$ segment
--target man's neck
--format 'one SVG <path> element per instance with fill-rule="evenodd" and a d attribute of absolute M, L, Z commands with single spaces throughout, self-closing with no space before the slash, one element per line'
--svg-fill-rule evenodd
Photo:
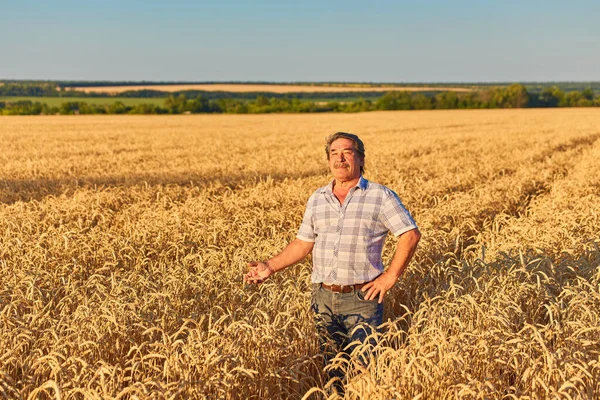
<path fill-rule="evenodd" d="M 355 186 L 356 186 L 360 179 L 360 175 L 359 177 L 354 179 L 345 181 L 341 180 L 335 179 L 333 183 L 333 188 L 335 189 L 342 190 L 346 191 Z"/>

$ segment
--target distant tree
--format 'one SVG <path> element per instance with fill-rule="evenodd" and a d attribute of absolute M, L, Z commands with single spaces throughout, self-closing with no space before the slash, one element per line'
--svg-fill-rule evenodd
<path fill-rule="evenodd" d="M 210 101 L 205 97 L 199 94 L 194 100 L 188 101 L 186 107 L 186 111 L 190 111 L 192 113 L 207 113 L 211 112 Z"/>
<path fill-rule="evenodd" d="M 119 101 L 112 103 L 108 108 L 108 112 L 111 114 L 125 114 L 129 112 L 131 108 L 127 106 L 123 103 Z"/>
<path fill-rule="evenodd" d="M 428 97 L 421 93 L 420 93 L 412 97 L 411 104 L 413 109 L 418 110 L 424 110 L 433 108 L 432 99 Z"/>
<path fill-rule="evenodd" d="M 589 87 L 585 89 L 584 89 L 581 94 L 584 99 L 589 100 L 593 100 L 594 98 L 594 94 L 593 90 Z"/>
<path fill-rule="evenodd" d="M 268 98 L 262 95 L 260 95 L 256 97 L 255 105 L 258 107 L 261 107 L 268 106 L 270 103 Z"/>
<path fill-rule="evenodd" d="M 142 114 L 146 115 L 155 114 L 160 114 L 162 113 L 162 109 L 158 106 L 153 104 L 143 103 L 142 104 L 138 104 L 129 110 L 129 114 Z"/>
<path fill-rule="evenodd" d="M 487 96 L 483 95 L 489 100 L 483 105 L 488 108 L 519 108 L 526 107 L 529 103 L 529 96 L 525 87 L 520 84 L 513 84 L 507 87 L 499 87 L 493 88 L 487 91 L 488 92 Z"/>
<path fill-rule="evenodd" d="M 565 95 L 564 100 L 562 106 L 567 107 L 575 107 L 579 101 L 582 97 L 580 92 L 574 91 L 572 91 L 566 94 Z"/>
<path fill-rule="evenodd" d="M 521 108 L 526 107 L 529 101 L 528 93 L 526 89 L 523 85 L 519 84 L 513 84 L 504 89 L 505 95 L 505 102 L 500 106 L 507 108 Z"/>
<path fill-rule="evenodd" d="M 173 114 L 180 114 L 186 111 L 187 103 L 187 99 L 185 95 L 181 94 L 178 97 L 170 96 L 166 99 L 164 104 L 166 109 L 168 113 Z"/>
<path fill-rule="evenodd" d="M 357 112 L 370 111 L 375 109 L 379 109 L 380 105 L 376 103 L 375 105 L 371 100 L 360 97 L 357 101 L 344 104 L 340 106 L 341 108 L 340 110 L 344 112 Z"/>
<path fill-rule="evenodd" d="M 48 104 L 44 103 L 42 105 L 41 113 L 39 114 L 46 115 L 54 115 L 59 113 L 59 111 L 58 107 L 50 107 Z"/>
<path fill-rule="evenodd" d="M 543 107 L 557 107 L 564 102 L 564 92 L 555 86 L 554 87 L 548 88 L 543 89 L 538 98 L 538 106 Z"/>
<path fill-rule="evenodd" d="M 380 110 L 411 110 L 411 93 L 406 91 L 390 91 L 376 101 L 376 108 Z"/>
<path fill-rule="evenodd" d="M 454 92 L 443 92 L 435 95 L 435 109 L 453 109 L 458 108 L 458 102 L 459 102 L 457 94 Z"/>
<path fill-rule="evenodd" d="M 27 100 L 19 100 L 21 101 L 9 102 L 3 102 L 3 106 L 0 107 L 0 113 L 4 115 L 38 115 L 42 113 L 43 106 L 44 105 L 38 102 L 34 102 Z"/>
<path fill-rule="evenodd" d="M 79 106 L 78 113 L 81 114 L 97 114 L 98 110 L 94 105 L 90 105 L 86 102 L 78 102 Z"/>
<path fill-rule="evenodd" d="M 213 105 L 213 109 L 217 112 L 228 113 L 249 113 L 249 106 L 245 101 L 233 99 L 220 99 Z"/>
<path fill-rule="evenodd" d="M 457 96 L 458 100 L 458 105 L 456 106 L 460 109 L 484 108 L 482 98 L 484 92 L 471 92 L 467 94 L 462 94 L 459 96 Z"/>
<path fill-rule="evenodd" d="M 59 113 L 62 115 L 69 115 L 78 114 L 79 112 L 79 106 L 80 108 L 79 102 L 64 102 L 60 105 L 59 109 Z"/>
<path fill-rule="evenodd" d="M 144 98 L 161 98 L 168 97 L 168 92 L 165 92 L 157 90 L 145 89 L 140 90 L 135 90 L 125 91 L 118 94 L 119 97 Z"/>
<path fill-rule="evenodd" d="M 4 84 L 0 86 L 0 95 L 5 96 L 58 96 L 57 84 L 53 82 L 40 82 L 33 81 L 29 82 L 4 82 Z"/>

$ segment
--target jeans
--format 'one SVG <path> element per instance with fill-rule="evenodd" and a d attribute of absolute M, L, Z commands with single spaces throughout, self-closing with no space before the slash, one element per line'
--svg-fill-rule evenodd
<path fill-rule="evenodd" d="M 341 351 L 342 356 L 348 358 L 358 343 L 364 344 L 368 336 L 377 331 L 377 327 L 382 324 L 383 314 L 383 304 L 378 303 L 378 296 L 373 300 L 364 300 L 364 293 L 359 290 L 354 290 L 348 293 L 337 293 L 324 288 L 319 284 L 312 283 L 312 294 L 311 307 L 315 314 L 317 328 L 319 336 L 321 349 L 326 365 Z M 328 368 L 329 378 L 340 378 L 340 381 L 344 381 L 344 373 L 338 369 Z M 368 364 L 369 354 L 359 356 L 364 365 Z M 370 338 L 370 342 L 374 344 L 374 339 Z"/>

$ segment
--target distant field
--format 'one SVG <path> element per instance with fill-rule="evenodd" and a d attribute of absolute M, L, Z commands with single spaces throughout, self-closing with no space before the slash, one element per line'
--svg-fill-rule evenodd
<path fill-rule="evenodd" d="M 0 97 L 0 101 L 8 102 L 27 101 L 38 102 L 47 104 L 52 107 L 53 106 L 57 107 L 66 102 L 85 102 L 89 104 L 97 104 L 99 105 L 112 104 L 116 102 L 121 102 L 128 106 L 134 106 L 140 104 L 152 104 L 160 106 L 164 104 L 164 98 L 138 98 L 116 97 L 31 97 L 33 96 L 25 97 L 19 96 L 11 97 L 5 96 L 7 97 Z"/>
<path fill-rule="evenodd" d="M 166 97 L 153 98 L 149 97 L 145 98 L 113 97 L 44 97 L 22 96 L 0 96 L 0 102 L 7 102 L 28 101 L 44 103 L 52 107 L 59 107 L 62 103 L 69 102 L 85 102 L 89 104 L 105 105 L 109 105 L 117 102 L 121 102 L 128 106 L 134 106 L 140 104 L 151 104 L 163 107 Z M 301 101 L 309 101 L 319 104 L 323 104 L 331 102 L 348 103 L 364 100 L 376 101 L 380 97 L 366 96 L 360 96 L 343 98 L 326 97 L 325 93 L 324 96 L 313 99 L 304 99 Z M 243 101 L 254 101 L 254 99 L 237 99 Z"/>
<path fill-rule="evenodd" d="M 236 84 L 190 84 L 188 85 L 151 85 L 129 86 L 109 86 L 87 87 L 72 87 L 68 89 L 86 92 L 107 93 L 115 94 L 127 91 L 146 90 L 158 90 L 168 92 L 176 92 L 189 90 L 235 92 L 239 93 L 246 92 L 294 93 L 321 92 L 337 93 L 342 92 L 369 92 L 408 91 L 445 91 L 468 92 L 472 89 L 461 87 L 401 87 L 397 86 L 383 87 L 350 86 L 320 86 L 298 85 Z"/>

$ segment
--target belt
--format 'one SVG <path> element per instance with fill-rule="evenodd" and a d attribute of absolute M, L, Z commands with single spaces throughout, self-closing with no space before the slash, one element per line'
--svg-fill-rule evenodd
<path fill-rule="evenodd" d="M 358 290 L 365 286 L 365 285 L 370 282 L 365 282 L 363 283 L 351 285 L 336 285 L 338 284 L 328 285 L 323 283 L 319 284 L 325 289 L 338 293 L 349 293 L 353 291 Z"/>

